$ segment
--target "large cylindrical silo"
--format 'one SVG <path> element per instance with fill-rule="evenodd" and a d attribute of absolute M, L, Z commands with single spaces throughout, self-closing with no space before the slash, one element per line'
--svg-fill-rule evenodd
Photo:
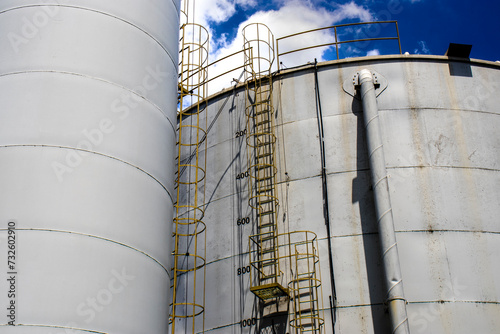
<path fill-rule="evenodd" d="M 439 56 L 396 55 L 346 59 L 304 66 L 283 71 L 273 76 L 277 146 L 277 179 L 279 190 L 278 227 L 282 232 L 308 230 L 318 234 L 325 322 L 324 333 L 392 333 L 387 304 L 387 287 L 382 258 L 393 245 L 381 250 L 375 199 L 376 186 L 372 186 L 370 154 L 368 150 L 363 108 L 355 87 L 360 70 L 367 69 L 374 74 L 381 142 L 375 145 L 384 152 L 387 183 L 397 245 L 410 333 L 496 333 L 498 326 L 500 271 L 499 261 L 500 170 L 499 101 L 500 69 L 497 63 Z M 248 239 L 256 230 L 256 217 L 248 203 L 247 162 L 245 136 L 245 87 L 240 85 L 208 98 L 207 116 L 209 125 L 207 158 L 207 247 L 206 330 L 212 333 L 293 333 L 290 313 L 265 314 L 262 303 L 250 290 Z M 324 129 L 324 158 L 328 195 L 330 238 L 325 223 L 323 203 L 325 198 L 317 107 Z M 332 285 L 336 290 L 335 308 L 330 310 L 329 296 L 333 296 Z M 329 268 L 329 255 L 332 259 L 333 268 Z M 285 265 L 280 271 L 289 272 Z"/>
<path fill-rule="evenodd" d="M 2 333 L 149 333 L 163 334 L 168 331 L 169 295 L 172 244 L 171 231 L 174 198 L 173 185 L 174 173 L 179 12 L 180 0 L 152 1 L 117 0 L 103 1 L 60 0 L 56 1 L 8 0 L 0 4 L 0 200 L 0 268 L 2 277 L 0 304 L 3 310 L 0 324 Z"/>

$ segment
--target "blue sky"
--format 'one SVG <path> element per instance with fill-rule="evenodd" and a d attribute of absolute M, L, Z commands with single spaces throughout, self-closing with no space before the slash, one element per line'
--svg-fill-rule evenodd
<path fill-rule="evenodd" d="M 267 24 L 277 37 L 305 30 L 346 23 L 385 20 L 398 20 L 402 50 L 411 54 L 427 54 L 444 55 L 450 42 L 468 44 L 473 44 L 471 58 L 495 61 L 500 59 L 499 35 L 500 31 L 500 2 L 483 0 L 474 1 L 458 0 L 390 0 L 386 1 L 372 0 L 347 1 L 315 0 L 196 0 L 195 20 L 209 29 L 211 37 L 210 53 L 212 61 L 242 49 L 241 28 L 249 22 L 261 22 Z M 354 45 L 343 45 L 340 50 L 341 58 L 348 57 L 364 56 L 368 54 L 384 54 L 399 53 L 397 43 L 389 42 L 373 42 Z M 328 60 L 335 56 L 334 50 L 323 48 L 282 58 L 284 65 L 289 67 L 315 60 Z M 340 39 L 352 39 L 359 36 L 390 37 L 395 36 L 394 25 L 376 27 L 367 27 L 374 30 L 346 29 L 338 32 Z M 320 44 L 333 38 L 333 31 L 325 31 L 314 36 L 309 36 L 304 40 L 289 40 L 283 47 L 297 48 L 305 43 Z M 227 62 L 219 67 L 227 67 L 233 66 Z"/>

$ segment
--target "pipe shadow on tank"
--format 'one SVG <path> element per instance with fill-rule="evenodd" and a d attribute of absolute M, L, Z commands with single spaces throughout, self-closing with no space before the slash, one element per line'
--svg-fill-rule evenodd
<path fill-rule="evenodd" d="M 390 321 L 386 306 L 384 304 L 386 288 L 384 278 L 380 246 L 378 235 L 378 229 L 375 211 L 374 196 L 371 181 L 368 152 L 367 150 L 365 129 L 361 101 L 353 97 L 352 108 L 352 113 L 356 116 L 357 120 L 356 153 L 356 175 L 352 182 L 352 203 L 359 203 L 359 211 L 361 226 L 364 255 L 365 259 L 367 280 L 366 284 L 368 287 L 370 299 L 370 306 L 372 318 L 373 333 L 378 334 L 390 333 Z"/>

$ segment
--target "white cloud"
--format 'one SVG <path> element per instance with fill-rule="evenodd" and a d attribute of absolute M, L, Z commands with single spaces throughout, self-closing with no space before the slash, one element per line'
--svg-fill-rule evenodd
<path fill-rule="evenodd" d="M 417 54 L 429 54 L 431 53 L 430 50 L 427 45 L 425 41 L 419 41 L 418 44 L 419 45 L 418 47 L 414 49 L 414 53 Z"/>
<path fill-rule="evenodd" d="M 375 50 L 371 50 L 367 52 L 366 56 L 375 56 L 380 55 L 380 51 L 377 49 L 373 49 Z"/>
<path fill-rule="evenodd" d="M 249 8 L 254 7 L 258 5 L 258 1 L 256 0 L 235 0 L 236 3 L 244 8 Z"/>
<path fill-rule="evenodd" d="M 258 6 L 258 0 L 203 0 L 195 1 L 191 0 L 189 3 L 189 10 L 190 22 L 195 22 L 209 28 L 211 23 L 218 23 L 225 22 L 235 14 L 238 6 L 242 7 L 244 9 L 249 9 Z M 184 8 L 184 0 L 182 2 L 181 8 Z"/>
<path fill-rule="evenodd" d="M 227 41 L 227 35 L 223 35 L 217 40 L 211 42 L 211 62 L 243 49 L 243 42 L 242 31 L 245 26 L 251 23 L 262 23 L 268 25 L 275 37 L 280 37 L 294 33 L 333 25 L 346 19 L 357 19 L 361 21 L 373 21 L 373 15 L 367 8 L 357 5 L 354 1 L 340 5 L 332 12 L 320 7 L 314 7 L 311 1 L 305 0 L 288 0 L 282 2 L 282 6 L 278 10 L 260 11 L 255 13 L 239 25 L 235 40 Z M 208 24 L 210 20 L 214 22 L 221 22 L 230 18 L 235 12 L 234 4 L 252 6 L 256 5 L 256 0 L 237 0 L 230 2 L 226 0 L 204 0 L 203 7 L 210 8 L 204 19 Z M 325 30 L 284 40 L 279 45 L 280 52 L 310 46 L 328 43 L 335 40 L 333 31 Z M 322 55 L 329 48 L 321 47 L 285 56 L 280 59 L 288 67 L 304 64 L 317 58 L 322 61 Z M 225 60 L 215 66 L 210 67 L 209 72 L 211 77 L 223 72 L 228 69 L 243 65 L 243 56 Z M 210 94 L 230 85 L 232 79 L 239 76 L 241 69 L 210 83 L 209 88 Z M 221 8 L 213 8 L 213 4 L 227 3 L 227 7 Z M 222 21 L 216 21 L 212 18 L 216 18 Z"/>
<path fill-rule="evenodd" d="M 356 3 L 352 1 L 340 6 L 339 10 L 334 11 L 335 16 L 335 21 L 338 22 L 343 20 L 347 18 L 352 19 L 358 18 L 362 21 L 373 21 L 373 14 L 367 9 L 363 7 L 356 4 Z"/>

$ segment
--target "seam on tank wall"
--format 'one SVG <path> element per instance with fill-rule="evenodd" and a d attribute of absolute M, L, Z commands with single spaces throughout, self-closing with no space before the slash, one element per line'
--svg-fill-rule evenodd
<path fill-rule="evenodd" d="M 239 191 L 232 191 L 229 193 L 222 195 L 219 197 L 215 197 L 211 199 L 205 204 L 205 208 L 206 207 L 210 206 L 210 204 L 226 199 L 239 194 L 243 194 L 248 192 L 248 190 L 244 189 L 243 189 Z M 298 179 L 291 179 L 288 181 L 280 181 L 275 184 L 279 185 L 283 185 L 287 183 L 288 182 L 293 182 L 322 177 L 320 176 L 322 175 L 312 175 L 314 176 L 310 176 Z M 225 177 L 223 176 L 218 179 L 221 180 Z"/>
<path fill-rule="evenodd" d="M 18 75 L 38 73 L 48 73 L 55 74 L 70 75 L 98 81 L 115 86 L 116 87 L 126 90 L 135 95 L 141 98 L 146 102 L 153 106 L 162 116 L 166 118 L 176 135 L 176 125 L 173 124 L 171 119 L 163 112 L 161 108 L 152 101 L 147 98 L 128 88 L 111 81 L 100 78 L 79 73 L 63 71 L 47 70 L 31 70 L 29 71 L 24 71 L 4 73 L 0 73 L 0 77 L 6 77 L 12 75 Z"/>
<path fill-rule="evenodd" d="M 129 166 L 135 168 L 148 176 L 158 183 L 165 191 L 168 195 L 173 204 L 175 202 L 172 196 L 169 191 L 163 183 L 156 178 L 151 174 L 139 167 L 124 160 L 105 154 L 97 152 L 78 148 L 63 146 L 54 145 L 34 144 L 14 144 L 12 145 L 0 145 L 0 149 L 5 148 L 11 148 L 22 147 L 24 148 L 29 147 L 34 148 L 32 147 L 52 148 L 70 150 L 79 151 L 83 152 L 90 153 L 114 160 Z"/>
<path fill-rule="evenodd" d="M 180 2 L 178 7 L 178 5 L 177 5 L 175 0 L 172 0 L 172 2 L 177 11 L 177 13 L 180 13 Z"/>
<path fill-rule="evenodd" d="M 347 234 L 337 235 L 332 236 L 332 240 L 336 239 L 345 238 L 356 237 L 373 236 L 378 235 L 379 233 L 375 231 L 372 232 L 360 233 Z M 326 241 L 329 239 L 326 237 L 322 237 L 324 238 L 318 238 L 318 242 L 321 241 Z"/>
<path fill-rule="evenodd" d="M 57 4 L 34 4 L 32 5 L 28 5 L 11 8 L 0 12 L 2 14 L 7 12 L 26 8 L 43 7 L 61 7 L 74 9 L 83 10 L 96 13 L 110 17 L 128 24 L 144 33 L 150 38 L 156 42 L 165 52 L 169 57 L 174 65 L 176 65 L 177 61 L 169 52 L 163 44 L 152 35 L 142 28 L 124 19 L 114 15 L 108 13 L 93 9 L 79 6 L 63 5 Z"/>
<path fill-rule="evenodd" d="M 410 233 L 437 233 L 441 232 L 452 233 L 470 233 L 487 234 L 500 235 L 500 231 L 491 231 L 469 230 L 462 230 L 458 229 L 454 230 L 444 230 L 446 229 L 438 230 L 440 229 L 434 230 L 396 230 L 395 232 L 399 234 Z M 375 231 L 373 232 L 361 233 L 345 234 L 332 236 L 332 240 L 335 239 L 355 237 L 361 237 L 371 235 L 375 235 L 380 234 Z M 327 237 L 323 237 L 318 239 L 318 241 L 322 241 L 327 240 Z"/>
<path fill-rule="evenodd" d="M 219 145 L 227 144 L 227 143 L 236 141 L 239 139 L 237 138 L 231 137 L 229 138 L 223 139 L 210 145 L 211 146 L 207 146 L 207 150 L 218 146 Z M 279 128 L 283 128 L 283 124 L 279 124 L 280 125 L 275 125 L 270 129 L 278 130 Z M 301 122 L 299 121 L 295 121 L 288 123 L 284 123 L 284 124 L 288 124 L 297 122 Z M 244 139 L 246 139 L 242 136 L 239 138 L 242 138 L 242 143 L 244 143 Z"/>
<path fill-rule="evenodd" d="M 386 307 L 386 304 L 382 303 L 373 303 L 371 304 L 362 304 L 344 305 L 336 305 L 336 308 L 342 309 L 355 308 L 371 307 L 376 306 L 381 306 Z M 326 308 L 323 310 L 327 310 L 330 308 Z"/>
<path fill-rule="evenodd" d="M 227 144 L 236 139 L 234 138 L 227 138 L 229 139 L 224 139 L 220 141 L 210 145 L 209 147 L 207 144 L 207 151 L 216 147 L 220 145 Z M 205 151 L 204 149 L 203 151 Z"/>
<path fill-rule="evenodd" d="M 473 167 L 455 166 L 451 166 L 431 165 L 419 165 L 415 166 L 388 166 L 385 168 L 393 170 L 398 169 L 420 169 L 424 168 L 439 169 L 457 169 L 474 170 L 478 170 L 492 172 L 500 172 L 500 169 L 489 168 L 483 167 Z"/>
<path fill-rule="evenodd" d="M 430 107 L 412 108 L 404 107 L 402 108 L 391 108 L 379 109 L 380 112 L 387 111 L 401 111 L 416 110 L 414 109 L 425 111 L 423 110 L 438 111 L 436 110 L 443 111 L 464 111 L 468 112 L 485 114 L 495 116 L 500 116 L 500 114 L 498 113 L 486 111 L 467 109 L 454 109 L 437 107 L 435 108 Z M 312 120 L 315 118 L 307 118 L 309 119 L 293 120 L 289 121 L 276 125 L 272 128 L 278 128 L 295 123 L 299 123 L 305 121 Z M 361 112 L 348 112 L 348 113 L 329 115 L 324 116 L 325 119 L 329 118 L 345 116 L 353 115 L 351 116 L 361 115 Z M 235 138 L 227 138 L 208 146 L 208 150 L 218 145 L 224 144 L 231 141 L 235 140 Z"/>
<path fill-rule="evenodd" d="M 351 116 L 354 117 L 362 116 L 362 112 L 356 112 L 350 111 L 348 112 L 335 114 L 325 115 L 323 117 L 324 121 L 326 119 L 331 119 L 341 117 Z M 311 117 L 300 119 L 286 121 L 282 123 L 275 125 L 275 127 L 280 127 L 287 126 L 292 124 L 299 123 L 307 121 L 311 121 L 312 122 L 317 121 L 317 117 L 312 117 L 311 115 Z M 353 118 L 354 121 L 357 118 Z"/>
<path fill-rule="evenodd" d="M 235 322 L 237 323 L 232 323 L 219 326 L 209 329 L 205 329 L 205 333 L 207 332 L 218 331 L 218 330 L 234 326 L 241 326 L 241 322 Z M 362 307 L 385 306 L 383 303 L 375 303 L 373 304 L 345 306 L 341 306 L 337 305 L 336 308 L 351 308 Z M 324 308 L 319 308 L 318 311 L 329 311 L 330 309 L 331 308 L 326 308 L 322 307 Z M 262 320 L 264 318 L 258 318 Z"/>
<path fill-rule="evenodd" d="M 209 146 L 207 144 L 207 148 L 205 151 L 205 148 L 200 148 L 200 152 L 207 152 L 221 145 L 223 145 L 228 144 L 234 140 L 235 139 L 229 138 L 231 139 L 226 139 L 219 142 L 213 144 Z M 206 137 L 200 142 L 199 147 L 203 141 L 207 140 L 207 137 Z M 238 154 L 234 156 L 237 157 L 239 156 L 239 152 Z"/>
<path fill-rule="evenodd" d="M 470 58 L 460 58 L 435 55 L 419 55 L 415 54 L 411 55 L 399 55 L 386 55 L 362 57 L 358 57 L 326 61 L 318 64 L 318 68 L 332 66 L 341 67 L 335 65 L 350 65 L 354 63 L 358 63 L 362 64 L 366 63 L 379 64 L 386 64 L 404 60 L 410 63 L 429 63 L 442 64 L 446 65 L 453 62 L 464 63 L 480 67 L 484 67 L 496 69 L 500 68 L 499 64 L 492 61 Z M 290 73 L 291 72 L 282 71 L 278 74 L 283 75 Z M 300 66 L 306 66 L 305 64 Z"/>
<path fill-rule="evenodd" d="M 399 234 L 410 233 L 463 233 L 468 233 L 483 234 L 487 234 L 500 235 L 500 231 L 475 230 L 453 229 L 439 229 L 425 230 L 421 229 L 423 230 L 396 230 L 395 232 Z"/>
<path fill-rule="evenodd" d="M 77 331 L 85 333 L 103 334 L 107 334 L 109 333 L 97 331 L 72 327 L 61 326 L 53 325 L 48 325 L 28 324 L 20 324 L 16 323 L 14 327 L 26 327 L 43 328 L 62 329 L 66 330 Z M 0 327 L 11 327 L 13 326 L 9 325 L 1 324 Z"/>
<path fill-rule="evenodd" d="M 327 172 L 326 175 L 329 176 L 339 175 L 363 172 L 368 172 L 371 170 L 368 168 L 361 168 L 359 169 L 347 170 L 337 171 Z M 315 174 L 317 175 L 312 175 L 299 178 L 290 178 L 289 180 L 285 180 L 277 182 L 277 184 L 285 184 L 291 182 L 295 182 L 299 181 L 312 179 L 321 177 L 321 174 Z"/>
<path fill-rule="evenodd" d="M 338 171 L 328 172 L 327 175 L 332 175 L 347 174 L 352 173 L 365 172 L 369 172 L 370 170 L 370 168 L 361 168 L 357 169 L 347 170 Z"/>
<path fill-rule="evenodd" d="M 118 241 L 111 239 L 95 235 L 84 233 L 72 231 L 60 230 L 51 229 L 35 228 L 16 228 L 16 231 L 39 232 L 46 232 L 66 234 L 70 234 L 74 235 L 87 237 L 116 244 L 123 247 L 128 248 L 141 254 L 149 258 L 158 264 L 167 274 L 170 280 L 171 278 L 170 273 L 161 262 L 152 256 L 145 252 L 139 249 Z M 8 231 L 5 229 L 0 229 L 3 232 Z"/>
<path fill-rule="evenodd" d="M 460 230 L 455 230 L 399 230 L 395 230 L 395 233 L 399 234 L 410 233 L 437 233 L 441 232 L 452 233 L 468 233 L 487 234 L 500 235 L 500 231 L 489 231 L 467 230 Z M 336 239 L 347 238 L 352 238 L 370 236 L 374 236 L 380 234 L 375 231 L 373 232 L 361 233 L 345 234 L 332 236 L 332 241 Z M 318 242 L 323 241 L 327 241 L 327 236 L 322 238 L 318 238 Z"/>
<path fill-rule="evenodd" d="M 447 111 L 451 111 L 455 112 L 457 111 L 464 112 L 477 113 L 495 116 L 500 116 L 500 113 L 491 111 L 471 109 L 459 108 L 455 108 L 433 107 L 401 107 L 399 108 L 387 108 L 379 109 L 379 112 L 398 111 L 440 111 L 438 112 Z"/>
<path fill-rule="evenodd" d="M 244 256 L 249 254 L 248 250 L 247 252 L 243 252 L 227 256 L 226 256 L 206 262 L 206 266 L 212 265 L 217 263 L 235 258 L 239 258 L 240 256 Z M 372 232 L 370 233 L 357 234 L 347 235 L 333 236 L 332 239 L 350 237 L 362 237 L 368 235 L 376 235 L 379 233 L 377 232 Z M 321 241 L 326 241 L 328 240 L 327 236 L 322 238 L 318 238 L 318 242 Z M 178 276 L 181 276 L 187 273 L 183 273 Z"/>
<path fill-rule="evenodd" d="M 411 304 L 436 304 L 451 303 L 472 304 L 483 304 L 496 305 L 500 305 L 500 301 L 488 301 L 468 300 L 437 300 L 435 301 L 409 301 L 406 303 Z"/>
<path fill-rule="evenodd" d="M 228 193 L 219 197 L 216 197 L 209 201 L 205 206 L 209 206 L 212 203 L 222 200 L 226 199 L 232 196 L 248 192 L 249 191 L 244 189 L 242 190 Z M 275 184 L 279 185 L 285 185 L 288 183 L 297 182 L 314 179 L 322 177 L 320 173 L 316 175 L 308 176 L 300 178 L 280 181 Z M 371 170 L 367 168 L 365 169 L 349 170 L 345 171 L 331 172 L 327 173 L 327 176 L 341 175 L 344 174 L 357 173 L 362 172 L 367 173 Z"/>
<path fill-rule="evenodd" d="M 210 261 L 207 261 L 206 264 L 207 266 L 219 262 L 232 259 L 233 258 L 238 258 L 238 257 L 247 255 L 250 253 L 247 251 L 245 252 L 243 252 L 227 256 L 222 257 L 217 259 L 214 259 Z M 351 235 L 356 237 L 360 236 L 372 234 L 378 234 L 378 232 L 374 232 L 376 233 L 368 233 L 356 235 Z M 322 237 L 324 238 L 319 238 L 318 241 L 325 241 L 329 238 L 326 237 Z M 337 237 L 332 237 L 332 239 L 335 238 Z M 349 236 L 344 236 L 347 237 Z"/>
<path fill-rule="evenodd" d="M 221 258 L 212 260 L 208 262 L 206 262 L 205 266 L 216 264 L 216 263 L 224 261 L 234 259 L 232 258 L 237 258 L 241 256 L 244 256 L 249 254 L 249 252 L 243 252 L 241 253 L 235 254 L 233 255 L 225 256 Z M 189 272 L 183 272 L 177 275 L 179 277 L 189 274 Z"/>
<path fill-rule="evenodd" d="M 205 329 L 204 331 L 205 333 L 214 331 L 218 331 L 218 330 L 230 327 L 240 325 L 241 327 L 241 323 L 239 321 L 238 323 L 234 323 L 223 325 L 209 329 Z"/>

